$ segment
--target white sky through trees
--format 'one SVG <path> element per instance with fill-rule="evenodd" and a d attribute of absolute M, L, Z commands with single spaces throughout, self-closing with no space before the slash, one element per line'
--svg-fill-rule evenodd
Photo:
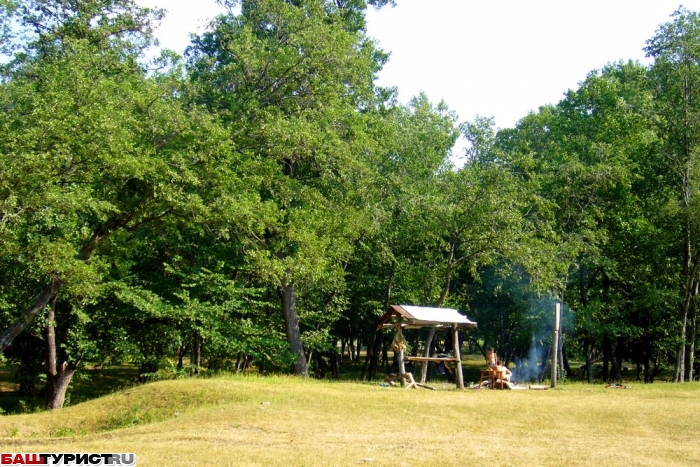
<path fill-rule="evenodd" d="M 678 0 L 396 0 L 397 7 L 368 12 L 369 35 L 378 40 L 380 47 L 391 53 L 391 59 L 378 78 L 381 86 L 398 86 L 400 101 L 405 102 L 423 90 L 435 104 L 442 99 L 459 115 L 461 121 L 473 119 L 475 115 L 494 116 L 498 127 L 511 127 L 529 112 L 545 104 L 558 102 L 566 90 L 577 86 L 590 70 L 597 69 L 612 61 L 633 59 L 648 63 L 642 49 L 659 25 L 670 20 L 669 15 L 679 7 Z M 188 32 L 203 32 L 208 20 L 224 10 L 213 0 L 137 0 L 141 5 L 158 5 L 167 9 L 168 13 L 157 33 L 162 46 L 182 53 L 189 41 Z M 688 9 L 700 11 L 700 0 L 683 2 Z M 453 152 L 462 152 L 461 141 Z"/>

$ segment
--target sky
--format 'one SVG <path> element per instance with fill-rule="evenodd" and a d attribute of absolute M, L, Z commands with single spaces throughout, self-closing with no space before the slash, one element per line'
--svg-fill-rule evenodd
<path fill-rule="evenodd" d="M 376 39 L 380 47 L 392 55 L 379 76 L 378 85 L 398 87 L 400 101 L 404 103 L 423 90 L 434 103 L 444 100 L 458 115 L 460 121 L 473 120 L 476 115 L 494 117 L 497 127 L 513 127 L 520 118 L 546 104 L 556 104 L 568 89 L 575 89 L 591 70 L 602 68 L 606 63 L 632 59 L 649 64 L 643 50 L 645 43 L 679 6 L 678 0 L 397 0 L 397 7 L 368 11 L 368 35 Z M 224 10 L 213 0 L 136 0 L 144 6 L 160 5 L 169 11 L 157 33 L 162 46 L 181 52 L 188 45 L 188 32 L 203 32 L 209 19 Z M 682 4 L 690 10 L 700 10 L 700 0 L 687 0 Z M 464 143 L 460 141 L 452 152 L 457 156 L 463 149 Z"/>

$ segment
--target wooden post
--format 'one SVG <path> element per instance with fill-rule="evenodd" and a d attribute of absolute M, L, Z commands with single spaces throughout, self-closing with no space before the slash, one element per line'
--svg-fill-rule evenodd
<path fill-rule="evenodd" d="M 452 327 L 452 332 L 453 348 L 454 358 L 457 359 L 456 366 L 456 370 L 455 375 L 456 385 L 458 389 L 464 389 L 463 372 L 461 359 L 461 355 L 459 342 L 459 338 L 457 324 L 453 322 Z"/>
<path fill-rule="evenodd" d="M 406 386 L 405 376 L 404 353 L 403 347 L 398 353 L 398 369 L 400 382 L 402 387 Z M 397 332 L 399 336 L 403 337 L 402 332 L 402 318 L 399 314 L 397 317 Z"/>
<path fill-rule="evenodd" d="M 559 329 L 560 323 L 560 313 L 561 305 L 558 301 L 555 305 L 555 314 L 554 333 L 552 347 L 552 354 L 551 377 L 551 388 L 556 387 L 557 381 L 558 352 Z"/>

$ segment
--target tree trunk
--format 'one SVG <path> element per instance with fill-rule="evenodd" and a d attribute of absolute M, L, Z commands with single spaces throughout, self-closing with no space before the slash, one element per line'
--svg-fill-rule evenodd
<path fill-rule="evenodd" d="M 61 369 L 56 376 L 54 384 L 54 390 L 53 397 L 47 400 L 47 410 L 53 410 L 62 408 L 65 402 L 65 398 L 67 390 L 73 376 L 74 376 L 76 369 L 68 369 L 68 362 L 64 362 Z"/>
<path fill-rule="evenodd" d="M 429 382 L 433 380 L 434 376 L 439 364 L 432 362 L 428 367 L 427 381 Z M 439 352 L 437 352 L 437 339 L 433 339 L 433 341 L 430 348 L 429 355 L 434 355 Z M 442 366 L 445 367 L 445 365 Z"/>
<path fill-rule="evenodd" d="M 617 363 L 616 352 L 616 336 L 612 336 L 612 338 L 607 334 L 604 335 L 604 357 L 603 380 L 606 381 L 614 379 L 615 381 L 619 381 L 619 367 Z M 610 309 L 610 278 L 603 268 L 603 300 L 607 313 Z M 609 372 L 608 368 L 608 364 L 612 365 Z"/>
<path fill-rule="evenodd" d="M 308 367 L 304 352 L 303 346 L 296 308 L 296 300 L 294 286 L 282 283 L 278 289 L 279 294 L 282 302 L 282 308 L 285 324 L 285 328 L 288 342 L 290 346 L 292 353 L 296 354 L 297 358 L 292 367 L 292 374 L 308 377 Z"/>
<path fill-rule="evenodd" d="M 368 350 L 366 361 L 366 366 L 368 362 L 367 375 L 367 381 L 371 381 L 374 380 L 380 356 L 381 348 L 382 350 L 383 333 L 381 329 L 378 329 L 375 333 L 372 347 L 372 351 Z"/>
<path fill-rule="evenodd" d="M 355 362 L 355 348 L 353 339 L 352 336 L 349 340 L 348 345 L 349 358 L 351 362 Z"/>
<path fill-rule="evenodd" d="M 625 340 L 622 336 L 618 336 L 617 339 L 616 356 L 618 368 L 619 368 L 621 372 L 624 371 L 623 363 L 625 359 L 629 356 Z"/>
<path fill-rule="evenodd" d="M 636 381 L 641 382 L 642 365 L 641 364 L 638 360 L 636 363 Z"/>
<path fill-rule="evenodd" d="M 584 342 L 585 350 L 586 370 L 589 384 L 593 384 L 594 379 L 593 368 L 593 357 L 594 339 L 589 335 L 587 335 Z M 588 306 L 585 276 L 585 266 L 581 261 L 579 264 L 579 289 L 581 302 L 584 308 Z"/>
<path fill-rule="evenodd" d="M 563 344 L 560 350 L 560 351 L 562 355 L 563 367 L 563 374 L 567 376 L 568 377 L 573 375 L 573 372 L 570 366 L 568 358 L 566 354 L 566 348 Z"/>
<path fill-rule="evenodd" d="M 240 372 L 240 367 L 243 356 L 241 351 L 239 351 L 237 357 L 237 359 L 235 365 L 235 372 L 236 374 Z"/>
<path fill-rule="evenodd" d="M 683 383 L 685 380 L 685 354 L 686 344 L 687 324 L 688 312 L 687 307 L 683 312 L 682 326 L 680 335 L 681 341 L 676 357 L 676 362 L 674 372 L 674 382 L 678 382 Z"/>
<path fill-rule="evenodd" d="M 687 339 L 687 325 L 692 298 L 692 293 L 696 287 L 695 280 L 698 265 L 692 266 L 694 260 L 692 252 L 691 235 L 691 228 L 690 223 L 686 220 L 685 230 L 684 259 L 682 271 L 682 276 L 684 280 L 681 307 L 681 319 L 682 323 L 680 335 L 680 342 L 676 357 L 676 361 L 674 371 L 674 382 L 685 382 L 685 359 Z M 690 208 L 690 175 L 686 173 L 684 183 L 686 208 Z"/>
<path fill-rule="evenodd" d="M 603 381 L 608 381 L 609 377 L 609 359 L 610 339 L 608 335 L 603 336 L 603 370 L 602 377 Z"/>
<path fill-rule="evenodd" d="M 193 368 L 192 371 L 193 374 L 198 374 L 201 364 L 201 340 L 198 335 L 194 335 L 191 357 L 191 363 Z"/>
<path fill-rule="evenodd" d="M 314 376 L 319 379 L 325 379 L 325 363 L 323 359 L 323 356 L 321 352 L 318 351 L 314 353 L 313 360 L 311 359 L 307 360 L 314 363 L 316 369 L 314 373 Z"/>
<path fill-rule="evenodd" d="M 451 275 L 453 271 L 454 263 L 454 256 L 456 245 L 457 239 L 454 235 L 450 241 L 450 249 L 444 280 L 443 289 L 440 296 L 435 304 L 435 307 L 439 308 L 446 299 L 449 293 L 450 286 L 451 282 Z"/>
<path fill-rule="evenodd" d="M 339 372 L 339 356 L 337 351 L 335 348 L 328 351 L 328 354 L 330 362 L 332 375 L 334 379 L 338 380 L 340 379 Z"/>
<path fill-rule="evenodd" d="M 437 327 L 433 326 L 430 329 L 428 336 L 426 340 L 422 355 L 424 357 L 430 357 L 430 350 L 432 346 L 432 342 L 436 332 Z M 421 370 L 420 383 L 425 385 L 428 371 L 428 366 L 429 362 L 426 361 L 422 363 Z"/>
<path fill-rule="evenodd" d="M 197 336 L 196 345 L 195 364 L 198 370 L 201 368 L 202 364 L 201 358 L 202 352 L 202 340 L 199 336 L 198 338 Z"/>
<path fill-rule="evenodd" d="M 652 383 L 653 381 L 651 374 L 650 368 L 651 364 L 650 358 L 646 355 L 645 356 L 643 362 L 644 383 Z"/>
<path fill-rule="evenodd" d="M 47 316 L 47 325 L 45 329 L 46 373 L 46 396 L 45 407 L 49 409 L 53 401 L 56 392 L 55 387 L 57 373 L 56 362 L 55 316 L 56 296 L 51 301 Z"/>
<path fill-rule="evenodd" d="M 184 361 L 184 357 L 186 353 L 187 348 L 185 342 L 183 341 L 179 349 L 178 354 L 178 362 L 177 367 L 180 371 L 183 367 Z M 240 352 L 239 354 L 239 361 L 240 359 Z M 240 362 L 237 362 L 237 366 L 238 364 Z"/>
<path fill-rule="evenodd" d="M 695 286 L 694 280 L 690 279 L 690 285 L 686 286 L 685 295 L 681 304 L 681 310 L 682 322 L 680 339 L 681 341 L 676 354 L 676 363 L 673 374 L 673 383 L 681 383 L 685 382 L 685 351 L 687 342 L 688 316 L 690 312 L 692 292 Z M 693 274 L 696 272 L 693 269 Z"/>
<path fill-rule="evenodd" d="M 360 379 L 363 381 L 367 372 L 367 380 L 371 382 L 374 378 L 379 358 L 379 352 L 381 348 L 383 333 L 381 327 L 377 326 L 377 330 L 375 331 L 373 339 L 368 346 L 365 361 Z M 384 310 L 386 312 L 390 304 L 391 297 L 396 268 L 396 262 L 392 261 L 385 291 Z"/>
<path fill-rule="evenodd" d="M 617 353 L 617 338 L 610 339 L 610 356 L 611 368 L 610 379 L 611 379 L 619 383 L 622 379 L 620 366 L 618 362 Z"/>
<path fill-rule="evenodd" d="M 591 337 L 587 337 L 585 341 L 585 350 L 586 368 L 588 379 L 589 384 L 593 384 L 594 380 L 593 365 L 593 340 Z"/>
<path fill-rule="evenodd" d="M 371 339 L 367 346 L 367 351 L 365 356 L 365 360 L 362 368 L 360 377 L 360 381 L 364 381 L 367 375 L 369 367 L 370 360 L 372 359 L 374 347 L 377 337 L 376 329 L 371 335 Z M 341 359 L 342 359 L 344 344 L 341 338 Z"/>
<path fill-rule="evenodd" d="M 47 410 L 61 409 L 65 402 L 66 393 L 71 380 L 75 373 L 77 368 L 77 364 L 69 368 L 69 362 L 65 361 L 60 367 L 57 367 L 57 351 L 55 329 L 55 320 L 56 298 L 54 297 L 51 302 L 47 318 L 47 325 L 45 329 L 46 347 L 45 351 L 46 359 L 46 378 L 47 380 L 45 405 Z"/>
<path fill-rule="evenodd" d="M 387 340 L 382 337 L 382 357 L 385 368 L 387 374 L 391 373 L 391 370 L 388 355 L 388 344 Z"/>
<path fill-rule="evenodd" d="M 19 335 L 44 309 L 49 302 L 55 298 L 63 283 L 58 278 L 54 277 L 29 307 L 25 310 L 20 318 L 12 325 L 0 335 L 0 352 L 9 346 L 17 335 Z"/>
<path fill-rule="evenodd" d="M 696 338 L 697 326 L 697 316 L 695 311 L 693 308 L 689 321 L 689 332 L 690 330 L 688 346 L 686 354 L 686 381 L 691 382 L 694 380 L 694 367 L 695 361 L 694 354 Z"/>
<path fill-rule="evenodd" d="M 368 373 L 367 380 L 370 381 L 374 380 L 379 363 L 380 355 L 382 348 L 383 335 L 381 330 L 378 330 L 375 334 L 375 338 L 372 353 L 372 357 L 369 363 Z"/>

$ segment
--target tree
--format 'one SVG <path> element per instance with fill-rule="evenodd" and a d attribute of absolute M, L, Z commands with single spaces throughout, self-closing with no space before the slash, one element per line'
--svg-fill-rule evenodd
<path fill-rule="evenodd" d="M 13 299 L 4 318 L 17 320 L 0 337 L 0 347 L 4 348 L 52 302 L 76 315 L 100 295 L 113 250 L 106 246 L 110 241 L 125 244 L 146 225 L 172 215 L 196 222 L 245 198 L 236 170 L 245 170 L 245 163 L 232 153 L 226 135 L 208 113 L 195 106 L 185 106 L 179 98 L 184 92 L 181 69 L 174 65 L 168 72 L 149 74 L 138 61 L 142 49 L 149 44 L 151 24 L 161 13 L 139 8 L 129 1 L 75 2 L 37 0 L 20 4 L 23 24 L 32 27 L 36 35 L 9 65 L 1 90 L 0 147 L 0 211 L 4 259 L 21 278 L 22 289 L 2 292 Z M 56 366 L 52 363 L 54 352 L 48 352 L 48 372 L 61 379 L 60 368 L 70 369 L 83 359 L 78 352 Z M 52 347 L 54 319 L 48 318 L 46 340 Z M 53 406 L 59 406 L 63 395 L 57 391 Z"/>
<path fill-rule="evenodd" d="M 700 266 L 698 259 L 698 249 L 700 245 L 700 226 L 698 212 L 698 201 L 693 194 L 697 191 L 698 153 L 698 137 L 700 133 L 700 105 L 697 96 L 700 86 L 700 15 L 682 8 L 672 15 L 674 21 L 662 25 L 653 37 L 647 41 L 646 53 L 655 60 L 650 72 L 655 98 L 656 113 L 659 117 L 659 129 L 665 143 L 662 151 L 668 167 L 668 180 L 674 192 L 677 208 L 672 217 L 677 225 L 682 258 L 678 279 L 681 284 L 679 305 L 680 311 L 680 325 L 679 342 L 676 360 L 674 381 L 692 380 L 692 370 L 694 358 L 694 343 L 697 325 L 693 305 L 698 290 Z M 691 328 L 691 339 L 687 339 L 689 323 Z"/>
<path fill-rule="evenodd" d="M 650 175 L 656 138 L 650 119 L 652 102 L 645 68 L 632 62 L 607 65 L 602 71 L 591 72 L 575 91 L 569 91 L 563 100 L 554 107 L 546 107 L 522 120 L 516 130 L 502 132 L 501 143 L 505 151 L 531 155 L 523 169 L 538 187 L 539 195 L 548 202 L 555 217 L 551 226 L 559 239 L 560 259 L 568 272 L 567 300 L 576 314 L 578 335 L 582 343 L 590 383 L 593 377 L 592 364 L 595 349 L 602 347 L 607 371 L 607 361 L 613 362 L 615 377 L 619 379 L 618 358 L 613 358 L 619 340 L 633 336 L 637 331 L 629 327 L 630 306 L 637 286 L 631 284 L 632 278 L 639 276 L 639 270 L 629 269 L 630 245 L 656 236 L 658 248 L 663 248 L 664 237 L 650 231 L 653 213 L 663 201 Z"/>
<path fill-rule="evenodd" d="M 451 168 L 448 157 L 458 135 L 456 116 L 443 102 L 434 107 L 424 93 L 411 100 L 407 106 L 393 105 L 377 115 L 373 133 L 380 143 L 374 162 L 378 170 L 367 181 L 370 195 L 367 203 L 371 206 L 372 229 L 367 232 L 350 264 L 348 280 L 351 320 L 361 323 L 370 336 L 362 378 L 374 379 L 381 347 L 386 345 L 382 330 L 376 330 L 376 319 L 385 312 L 390 302 L 411 303 L 424 303 L 433 299 L 423 294 L 425 274 L 432 273 L 421 264 L 423 250 L 434 248 L 434 235 L 424 228 L 423 219 L 431 208 L 439 174 Z"/>
<path fill-rule="evenodd" d="M 258 275 L 278 290 L 289 348 L 298 356 L 292 370 L 294 374 L 306 375 L 308 371 L 303 342 L 304 310 L 298 310 L 298 289 L 326 289 L 329 296 L 335 296 L 332 284 L 343 280 L 343 267 L 364 224 L 358 179 L 368 170 L 363 161 L 363 154 L 372 151 L 375 143 L 366 136 L 364 111 L 372 108 L 375 101 L 373 79 L 386 57 L 355 27 L 349 28 L 344 16 L 343 2 L 256 0 L 244 3 L 241 15 L 231 14 L 217 18 L 213 31 L 196 38 L 188 52 L 190 76 L 198 91 L 194 100 L 221 114 L 237 150 L 258 159 L 262 177 L 259 189 L 265 227 L 262 232 L 251 232 L 246 241 L 247 259 Z M 362 11 L 363 3 L 349 2 L 358 11 Z"/>
<path fill-rule="evenodd" d="M 102 167 L 91 166 L 92 175 L 85 172 L 86 153 L 99 154 L 104 148 L 99 146 L 97 134 L 123 131 L 127 128 L 107 128 L 106 111 L 101 116 L 80 114 L 78 110 L 88 110 L 97 91 L 113 93 L 115 81 L 124 77 L 122 84 L 126 84 L 136 63 L 122 60 L 118 54 L 135 46 L 130 36 L 137 33 L 142 20 L 151 16 L 150 10 L 131 10 L 129 2 L 111 2 L 105 12 L 94 9 L 95 5 L 86 3 L 73 11 L 65 2 L 38 1 L 21 3 L 19 9 L 22 24 L 33 29 L 36 36 L 9 66 L 2 92 L 4 112 L 2 116 L 3 137 L 2 146 L 3 165 L 0 215 L 15 246 L 22 245 L 17 232 L 23 229 L 36 230 L 51 219 L 53 212 L 61 213 L 72 204 L 88 204 L 82 198 L 86 181 L 99 179 L 94 172 Z M 69 268 L 81 267 L 103 239 L 128 222 L 118 216 L 105 217 L 106 208 L 92 205 L 93 215 L 102 215 L 101 221 L 94 222 L 94 228 L 73 246 L 77 248 L 72 258 L 58 258 L 62 255 L 70 256 L 69 250 L 55 242 L 50 245 L 24 245 L 25 251 L 38 257 L 44 253 L 50 258 L 34 258 L 49 279 L 48 283 L 18 321 L 0 337 L 0 348 L 5 348 L 20 331 L 40 313 L 62 286 Z M 87 83 L 113 70 L 119 65 L 127 72 L 113 80 L 98 82 L 93 89 Z M 87 37 L 90 24 L 101 24 Z M 66 80 L 72 77 L 79 87 L 69 85 Z M 68 227 L 63 234 L 70 237 L 74 232 Z M 143 31 L 143 40 L 148 41 L 149 31 Z M 38 238 L 25 232 L 25 238 Z"/>

